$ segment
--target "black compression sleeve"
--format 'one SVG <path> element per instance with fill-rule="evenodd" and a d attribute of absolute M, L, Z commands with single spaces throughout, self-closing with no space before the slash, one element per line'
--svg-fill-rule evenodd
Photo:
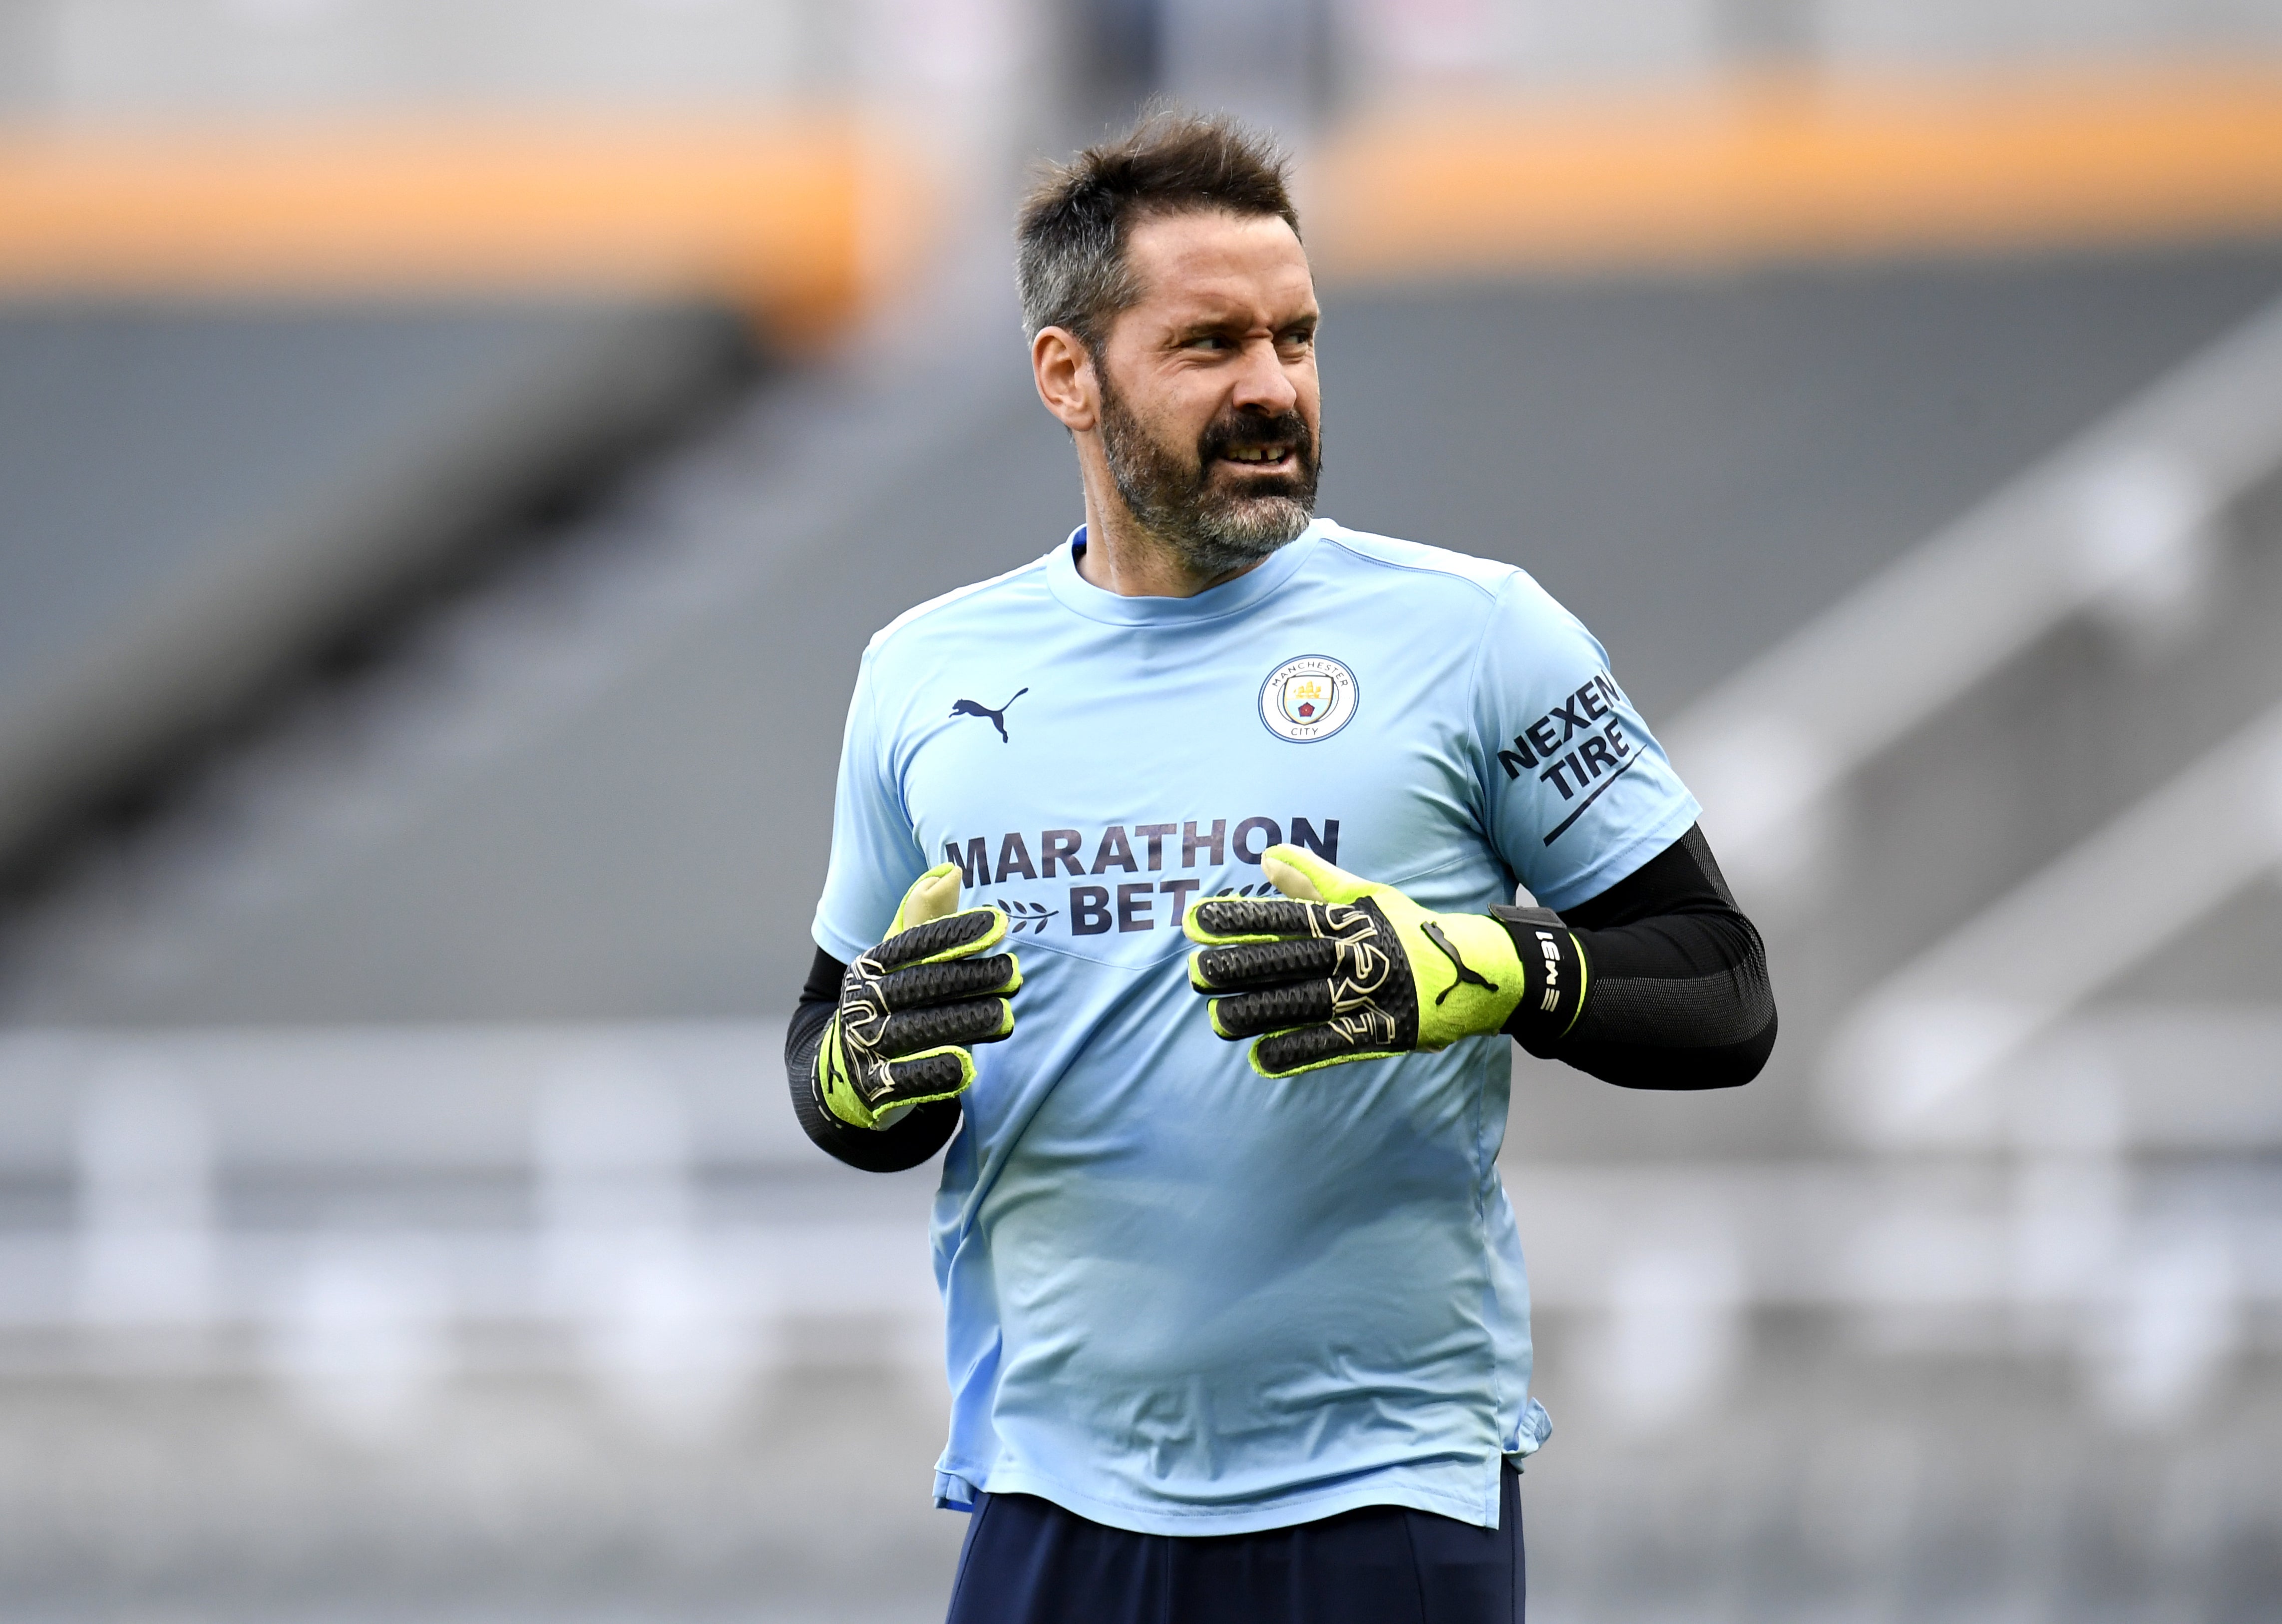
<path fill-rule="evenodd" d="M 1622 882 L 1561 914 L 1582 951 L 1587 984 L 1583 1009 L 1566 1031 L 1555 1035 L 1529 1026 L 1520 1012 L 1508 1028 L 1534 1055 L 1561 1060 L 1620 1087 L 1657 1089 L 1703 1089 L 1742 1085 L 1759 1073 L 1774 1045 L 1777 1022 L 1763 944 L 1755 927 L 1737 908 L 1700 829 L 1695 827 Z"/>
<path fill-rule="evenodd" d="M 786 1056 L 793 1110 L 806 1135 L 827 1154 L 864 1172 L 896 1172 L 923 1164 L 950 1140 L 961 1117 L 956 1098 L 916 1105 L 890 1126 L 865 1130 L 842 1122 L 826 1110 L 814 1085 L 815 1054 L 836 1006 L 847 965 L 819 948 L 797 1009 L 788 1023 Z"/>

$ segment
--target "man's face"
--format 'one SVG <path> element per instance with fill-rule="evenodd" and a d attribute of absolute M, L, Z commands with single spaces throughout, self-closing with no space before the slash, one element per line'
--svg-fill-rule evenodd
<path fill-rule="evenodd" d="M 1131 231 L 1127 251 L 1145 296 L 1116 318 L 1096 363 L 1105 455 L 1121 496 L 1144 526 L 1173 547 L 1196 575 L 1216 578 L 1258 561 L 1298 536 L 1312 517 L 1319 470 L 1320 398 L 1314 344 L 1319 313 L 1304 251 L 1281 219 L 1192 211 L 1151 218 Z"/>

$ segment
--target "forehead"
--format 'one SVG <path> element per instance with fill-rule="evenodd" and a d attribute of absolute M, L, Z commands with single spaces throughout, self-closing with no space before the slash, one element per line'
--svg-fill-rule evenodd
<path fill-rule="evenodd" d="M 1167 320 L 1243 313 L 1282 321 L 1315 308 L 1312 277 L 1303 247 L 1287 223 L 1277 216 L 1240 216 L 1217 210 L 1191 210 L 1151 216 L 1134 227 L 1128 239 L 1128 260 L 1141 286 L 1142 298 L 1136 309 Z"/>

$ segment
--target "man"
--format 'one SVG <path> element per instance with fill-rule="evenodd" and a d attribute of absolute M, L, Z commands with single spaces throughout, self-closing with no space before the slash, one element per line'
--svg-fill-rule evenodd
<path fill-rule="evenodd" d="M 1050 174 L 1022 212 L 1019 272 L 1040 398 L 1074 437 L 1086 523 L 1043 559 L 909 611 L 867 648 L 849 717 L 815 967 L 787 1045 L 795 1110 L 819 1145 L 860 1169 L 912 1167 L 950 1141 L 933 1227 L 956 1405 L 935 1496 L 974 1512 L 950 1615 L 960 1621 L 1518 1619 L 1525 1590 L 1515 1465 L 1550 1432 L 1533 1399 L 1523 1260 L 1498 1174 L 1512 1038 L 1625 1087 L 1696 1089 L 1748 1082 L 1772 1048 L 1775 1018 L 1758 938 L 1727 893 L 1685 791 L 1587 632 L 1519 569 L 1313 520 L 1321 438 L 1316 298 L 1280 158 L 1227 122 L 1165 116 Z M 1510 907 L 1518 880 L 1543 907 Z"/>

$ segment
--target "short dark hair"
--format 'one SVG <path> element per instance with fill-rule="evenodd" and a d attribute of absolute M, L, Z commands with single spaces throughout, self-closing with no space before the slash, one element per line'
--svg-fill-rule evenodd
<path fill-rule="evenodd" d="M 1125 257 L 1130 229 L 1141 220 L 1168 213 L 1220 210 L 1241 216 L 1277 216 L 1299 234 L 1300 220 L 1289 192 L 1289 159 L 1270 138 L 1225 117 L 1160 110 L 1148 114 L 1124 137 L 1083 150 L 1068 164 L 1049 166 L 1023 203 L 1019 218 L 1017 275 L 1027 336 L 1052 325 L 1067 329 L 1094 352 L 1114 317 L 1143 297 Z"/>

